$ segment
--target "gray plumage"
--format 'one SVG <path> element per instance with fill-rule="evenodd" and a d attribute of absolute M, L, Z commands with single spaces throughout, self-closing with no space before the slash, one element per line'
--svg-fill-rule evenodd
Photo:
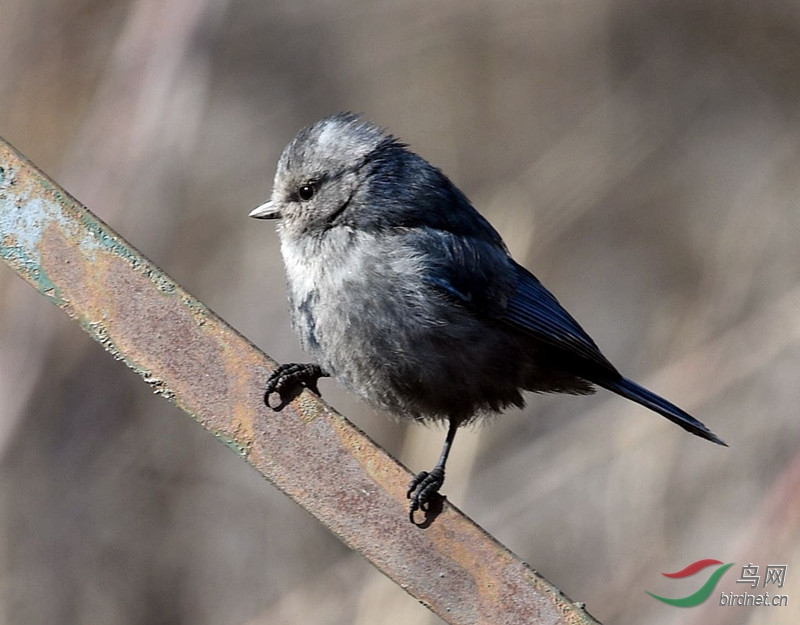
<path fill-rule="evenodd" d="M 285 371 L 272 377 L 267 390 L 284 392 L 289 380 L 315 387 L 317 377 L 330 374 L 368 403 L 395 415 L 421 420 L 446 420 L 451 427 L 440 463 L 441 480 L 428 478 L 429 494 L 420 497 L 421 483 L 413 483 L 412 511 L 430 501 L 444 478 L 444 462 L 457 427 L 481 415 L 524 404 L 522 391 L 586 394 L 597 384 L 653 409 L 696 435 L 722 444 L 703 424 L 662 398 L 622 377 L 580 326 L 532 274 L 511 259 L 499 235 L 446 176 L 393 137 L 355 114 L 344 113 L 328 117 L 301 131 L 285 149 L 279 161 L 271 200 L 250 213 L 257 218 L 279 218 L 278 231 L 286 271 L 292 323 L 304 349 L 313 355 L 320 367 L 286 378 Z"/>

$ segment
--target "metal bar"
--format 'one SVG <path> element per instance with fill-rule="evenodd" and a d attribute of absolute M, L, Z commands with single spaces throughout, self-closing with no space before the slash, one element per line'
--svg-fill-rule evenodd
<path fill-rule="evenodd" d="M 232 449 L 400 586 L 447 621 L 454 624 L 593 624 L 597 621 L 450 504 L 425 530 L 408 522 L 405 489 L 411 474 L 338 413 L 307 391 L 278 414 L 263 405 L 262 386 L 275 363 L 179 285 L 0 138 L 0 253 L 5 262 L 42 294 L 80 324 L 103 347 L 138 373 L 153 390 L 169 399 Z"/>

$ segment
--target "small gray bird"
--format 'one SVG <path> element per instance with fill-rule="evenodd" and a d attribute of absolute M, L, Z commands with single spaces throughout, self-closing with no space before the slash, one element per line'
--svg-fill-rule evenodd
<path fill-rule="evenodd" d="M 588 394 L 598 385 L 651 409 L 696 435 L 724 446 L 724 442 L 682 409 L 622 376 L 603 355 L 595 343 L 537 278 L 511 258 L 500 236 L 444 174 L 380 128 L 352 113 L 341 113 L 323 119 L 299 132 L 280 156 L 271 199 L 251 212 L 250 217 L 280 220 L 277 227 L 285 266 L 292 324 L 304 349 L 315 357 L 317 364 L 283 364 L 267 380 L 265 401 L 269 407 L 271 393 L 280 395 L 279 411 L 304 385 L 318 394 L 317 379 L 331 375 L 374 407 L 418 421 L 447 421 L 448 429 L 441 456 L 432 471 L 419 473 L 408 486 L 411 522 L 417 509 L 428 511 L 444 481 L 446 461 L 458 427 L 480 416 L 524 404 L 522 391 Z"/>

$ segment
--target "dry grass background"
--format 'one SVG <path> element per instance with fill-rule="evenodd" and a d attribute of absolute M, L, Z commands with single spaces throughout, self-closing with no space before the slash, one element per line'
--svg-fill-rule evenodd
<path fill-rule="evenodd" d="M 789 624 L 800 617 L 800 383 L 800 7 L 789 0 L 706 2 L 671 0 L 360 2 L 220 0 L 0 0 L 0 133 L 165 270 L 280 362 L 301 357 L 288 325 L 280 259 L 272 226 L 245 217 L 268 194 L 278 153 L 300 127 L 343 108 L 364 112 L 447 172 L 501 231 L 515 256 L 557 294 L 621 370 L 689 409 L 729 442 L 728 451 L 694 438 L 645 410 L 603 392 L 588 398 L 530 397 L 529 407 L 458 436 L 446 489 L 449 498 L 606 624 Z M 8 270 L 0 270 L 0 607 L 3 623 L 77 623 L 418 624 L 439 622 L 167 402 L 163 401 Z M 741 593 L 734 581 L 744 564 L 787 563 L 788 608 L 720 608 L 713 599 L 699 609 L 680 610 L 653 601 L 644 590 L 677 597 L 697 589 L 697 579 L 666 583 L 660 574 L 708 556 L 736 564 L 718 589 Z M 330 383 L 322 383 L 325 397 L 416 471 L 432 465 L 444 432 L 388 422 Z"/>

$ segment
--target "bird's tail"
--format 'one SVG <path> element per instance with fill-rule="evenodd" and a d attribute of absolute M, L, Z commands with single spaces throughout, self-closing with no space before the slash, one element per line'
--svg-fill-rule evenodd
<path fill-rule="evenodd" d="M 658 413 L 691 433 L 725 447 L 728 445 L 707 428 L 704 424 L 670 402 L 643 387 L 628 379 L 621 377 L 617 380 L 607 381 L 592 380 L 598 385 L 646 407 Z"/>

